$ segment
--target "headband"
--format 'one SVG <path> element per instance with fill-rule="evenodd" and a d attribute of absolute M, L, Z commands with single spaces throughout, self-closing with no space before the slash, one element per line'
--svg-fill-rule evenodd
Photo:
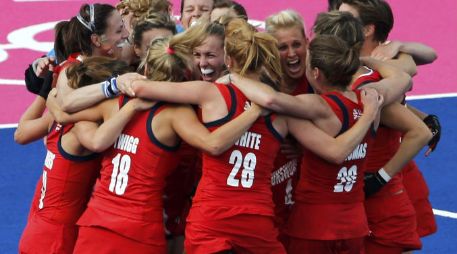
<path fill-rule="evenodd" d="M 76 17 L 81 24 L 86 27 L 89 31 L 94 32 L 95 28 L 94 19 L 94 6 L 95 5 L 91 4 L 89 6 L 89 12 L 90 20 L 89 24 L 86 20 L 85 21 L 82 17 L 79 12 L 78 15 Z"/>

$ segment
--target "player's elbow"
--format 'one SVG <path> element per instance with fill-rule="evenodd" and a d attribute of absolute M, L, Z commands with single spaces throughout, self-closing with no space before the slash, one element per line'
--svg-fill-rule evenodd
<path fill-rule="evenodd" d="M 217 156 L 221 155 L 224 151 L 224 149 L 220 146 L 216 144 L 210 144 L 205 148 L 205 152 L 210 155 L 213 156 Z"/>
<path fill-rule="evenodd" d="M 18 128 L 15 132 L 14 135 L 14 141 L 18 144 L 24 145 L 30 143 L 30 141 L 22 130 Z"/>

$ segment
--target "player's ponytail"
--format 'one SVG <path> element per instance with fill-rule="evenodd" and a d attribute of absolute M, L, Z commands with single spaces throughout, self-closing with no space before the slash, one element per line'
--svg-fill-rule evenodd
<path fill-rule="evenodd" d="M 265 71 L 269 77 L 276 81 L 280 81 L 282 76 L 281 66 L 279 60 L 279 53 L 277 47 L 277 42 L 270 34 L 262 32 L 258 32 L 243 19 L 233 19 L 226 25 L 226 35 L 225 44 L 226 54 L 232 58 L 239 66 L 240 70 L 232 70 L 239 72 L 240 75 L 244 75 L 249 72 L 259 73 Z"/>
<path fill-rule="evenodd" d="M 344 90 L 350 84 L 352 77 L 356 72 L 360 65 L 359 52 L 352 47 L 351 47 L 344 41 L 336 36 L 330 35 L 321 35 L 315 37 L 311 42 L 309 46 L 309 55 L 307 56 L 309 59 L 311 68 L 318 68 L 324 75 L 330 85 L 335 86 L 342 90 Z"/>

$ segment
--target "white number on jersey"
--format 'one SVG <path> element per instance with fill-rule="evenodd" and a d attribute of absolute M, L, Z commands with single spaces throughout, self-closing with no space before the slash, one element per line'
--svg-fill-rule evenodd
<path fill-rule="evenodd" d="M 348 169 L 345 167 L 341 168 L 339 172 L 338 171 L 337 180 L 339 181 L 334 187 L 334 192 L 342 192 L 344 191 L 349 192 L 351 191 L 353 186 L 356 182 L 357 176 L 357 167 L 358 166 L 354 165 Z"/>
<path fill-rule="evenodd" d="M 44 207 L 44 200 L 46 192 L 47 178 L 47 171 L 45 170 L 43 170 L 42 180 L 41 195 L 39 200 L 39 204 L 38 208 L 41 209 Z"/>
<path fill-rule="evenodd" d="M 290 178 L 287 183 L 287 185 L 285 191 L 286 191 L 285 198 L 285 205 L 292 205 L 296 202 L 294 202 L 292 194 L 293 190 L 292 182 L 292 178 Z"/>
<path fill-rule="evenodd" d="M 251 153 L 246 154 L 243 160 L 243 156 L 239 150 L 234 150 L 231 155 L 229 161 L 230 164 L 234 165 L 227 179 L 227 185 L 234 187 L 239 187 L 240 181 L 239 179 L 235 178 L 238 172 L 242 165 L 243 167 L 241 174 L 241 183 L 242 187 L 247 188 L 251 188 L 253 184 L 254 178 L 254 172 L 256 164 L 256 158 L 255 154 Z"/>
<path fill-rule="evenodd" d="M 127 187 L 128 181 L 128 173 L 130 169 L 131 163 L 131 159 L 129 155 L 122 155 L 119 153 L 113 158 L 112 162 L 113 166 L 113 171 L 111 176 L 111 180 L 109 188 L 110 192 L 114 192 L 118 195 L 122 195 L 124 194 Z"/>

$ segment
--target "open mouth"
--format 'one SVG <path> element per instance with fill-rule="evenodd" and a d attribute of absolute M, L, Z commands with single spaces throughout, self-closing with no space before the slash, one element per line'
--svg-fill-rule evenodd
<path fill-rule="evenodd" d="M 118 43 L 116 45 L 117 48 L 122 48 L 130 43 L 129 42 L 127 39 L 124 39 L 122 40 Z"/>
<path fill-rule="evenodd" d="M 292 73 L 297 73 L 301 71 L 301 61 L 298 57 L 297 59 L 290 60 L 288 59 L 286 63 L 287 69 Z"/>
<path fill-rule="evenodd" d="M 200 68 L 201 73 L 202 75 L 202 79 L 206 81 L 212 81 L 215 74 L 215 70 L 214 70 L 210 68 Z"/>

